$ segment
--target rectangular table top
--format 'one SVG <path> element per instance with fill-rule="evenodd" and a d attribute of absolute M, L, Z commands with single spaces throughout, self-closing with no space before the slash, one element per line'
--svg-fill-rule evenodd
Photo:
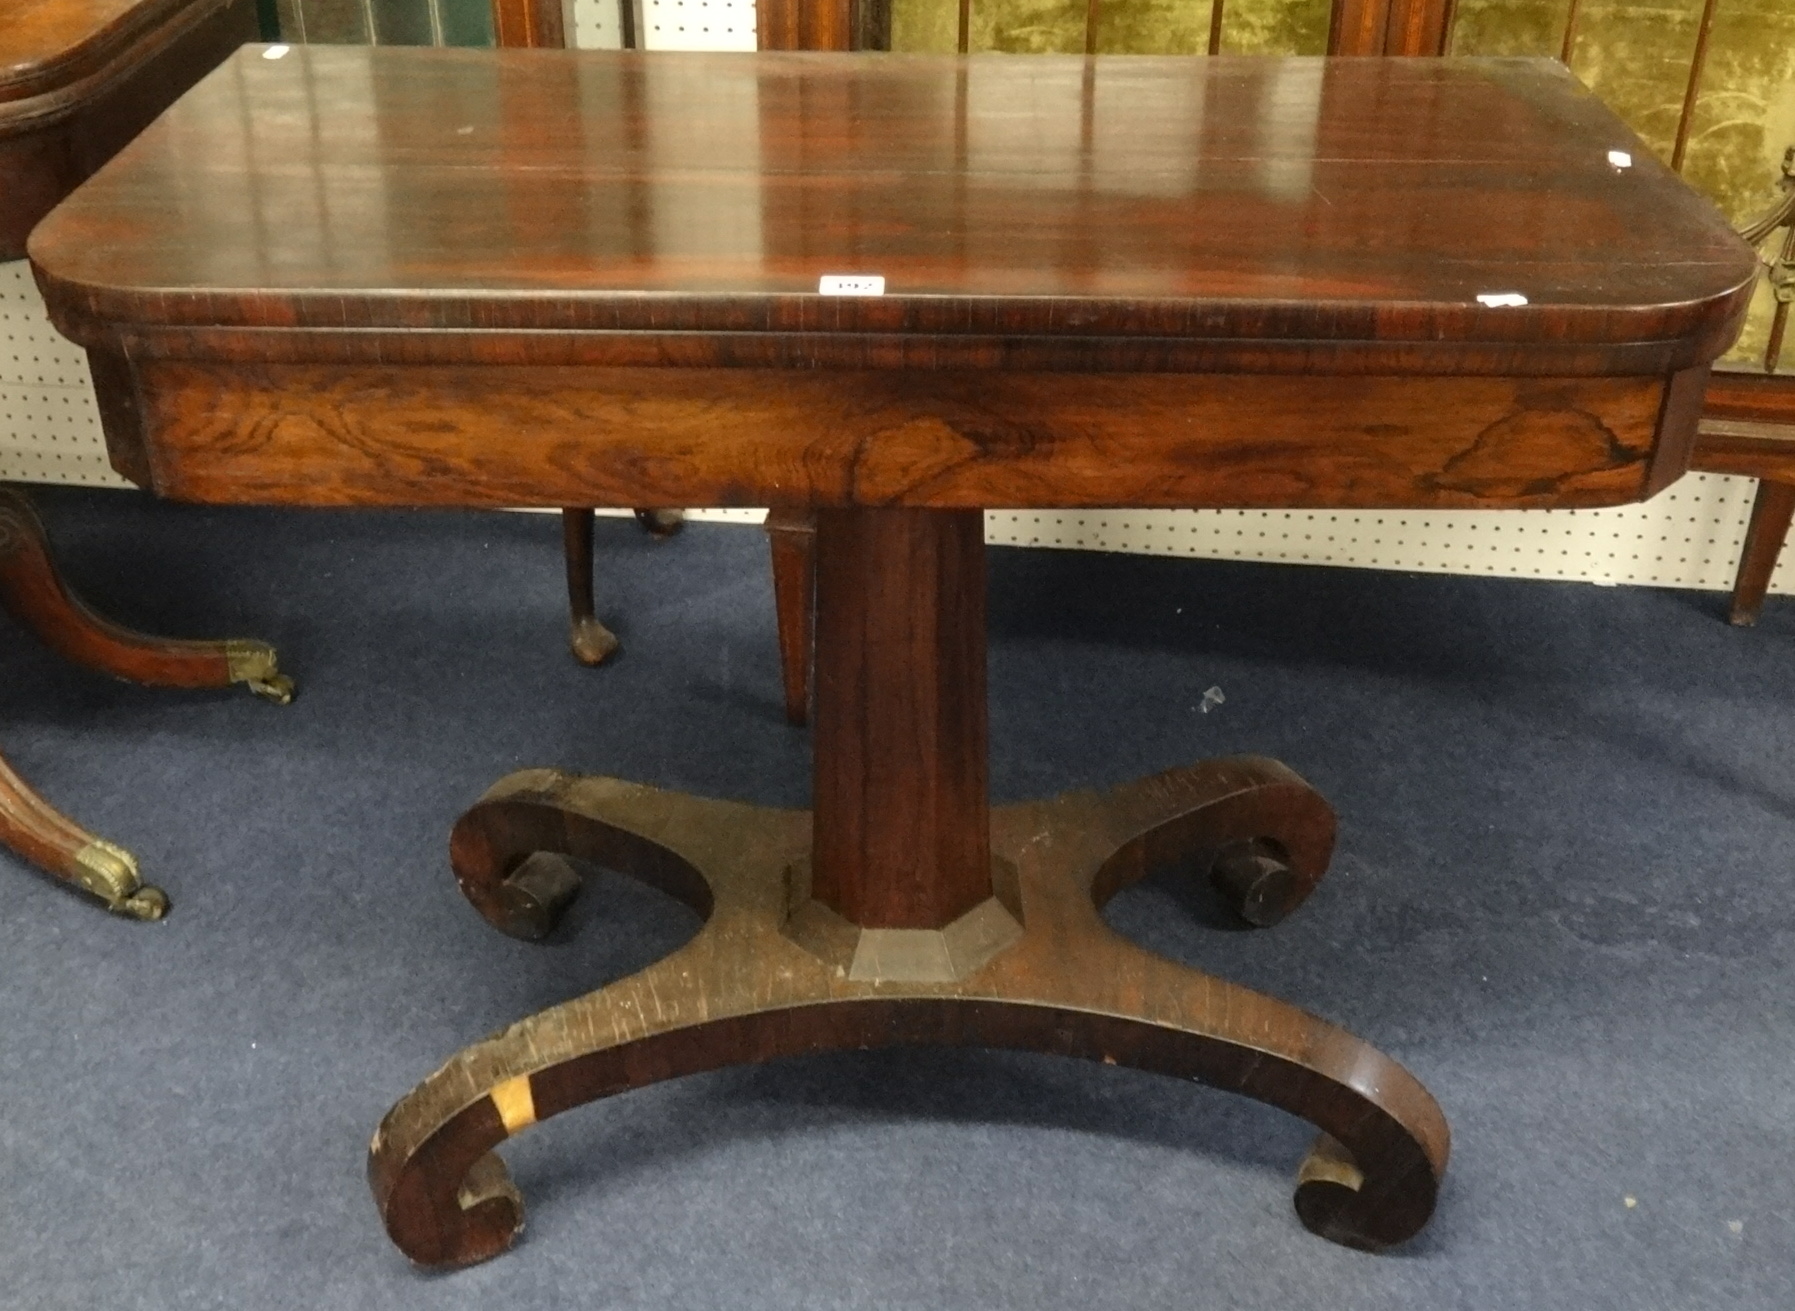
<path fill-rule="evenodd" d="M 1731 337 L 1751 291 L 1753 258 L 1715 210 L 1678 180 L 1560 65 L 1551 60 L 761 55 L 310 47 L 245 47 L 40 225 L 30 248 L 57 324 L 88 344 L 128 330 L 142 351 L 171 329 L 187 358 L 208 353 L 192 334 L 262 328 L 319 335 L 429 329 L 406 344 L 407 359 L 463 359 L 468 335 L 549 330 L 564 334 L 888 335 L 1066 343 L 1030 367 L 1077 367 L 1075 340 L 1259 343 L 1267 355 L 1411 345 L 1434 358 L 1429 371 L 1514 372 L 1515 359 L 1490 343 L 1549 345 L 1572 373 L 1661 372 L 1710 359 Z M 821 278 L 882 277 L 883 295 L 819 296 Z M 1143 350 L 1136 364 L 1111 352 L 1103 368 L 1185 368 L 1162 351 Z"/>

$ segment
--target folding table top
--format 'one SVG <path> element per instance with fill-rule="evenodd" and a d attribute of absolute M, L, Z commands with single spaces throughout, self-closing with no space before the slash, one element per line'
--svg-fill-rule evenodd
<path fill-rule="evenodd" d="M 1304 370 L 1304 352 L 1404 347 L 1431 371 L 1505 372 L 1557 363 L 1567 373 L 1660 373 L 1711 358 L 1729 342 L 1750 295 L 1754 258 L 1713 208 L 1662 167 L 1623 124 L 1555 61 L 1520 59 L 1029 58 L 787 54 L 709 55 L 327 47 L 245 48 L 193 90 L 38 228 L 30 249 L 57 323 L 79 340 L 178 333 L 190 358 L 206 335 L 260 328 L 308 335 L 432 330 L 431 340 L 545 329 L 569 334 L 900 335 L 908 342 L 972 338 L 1035 342 L 1039 367 L 1060 367 L 1055 341 L 1231 343 L 1233 366 Z"/>

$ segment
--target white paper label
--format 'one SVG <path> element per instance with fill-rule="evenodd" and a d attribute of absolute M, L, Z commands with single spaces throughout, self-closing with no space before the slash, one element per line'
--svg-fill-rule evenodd
<path fill-rule="evenodd" d="M 1477 294 L 1476 298 L 1479 303 L 1492 308 L 1525 306 L 1529 303 L 1526 295 L 1516 292 L 1490 292 Z"/>
<path fill-rule="evenodd" d="M 267 60 L 278 60 L 288 54 L 291 46 L 284 44 L 276 44 L 268 47 L 262 52 L 262 57 Z"/>
<path fill-rule="evenodd" d="M 1632 166 L 1632 155 L 1628 152 L 1617 150 L 1609 150 L 1607 154 L 1607 160 L 1610 165 L 1620 169 L 1625 169 Z"/>
<path fill-rule="evenodd" d="M 885 293 L 885 278 L 880 275 L 823 275 L 819 281 L 818 292 L 822 295 L 849 296 L 879 296 Z"/>

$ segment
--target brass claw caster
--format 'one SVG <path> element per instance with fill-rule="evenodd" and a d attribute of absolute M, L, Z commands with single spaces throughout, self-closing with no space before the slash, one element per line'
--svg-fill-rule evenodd
<path fill-rule="evenodd" d="M 245 680 L 245 684 L 251 693 L 260 698 L 277 705 L 287 705 L 292 702 L 296 690 L 294 680 L 286 675 L 276 673 L 266 678 Z"/>
<path fill-rule="evenodd" d="M 264 642 L 248 640 L 233 640 L 225 643 L 229 682 L 245 684 L 254 695 L 278 705 L 290 704 L 295 692 L 295 684 L 291 678 L 279 672 L 275 649 Z"/>
<path fill-rule="evenodd" d="M 153 922 L 161 919 L 167 914 L 170 904 L 167 895 L 159 888 L 149 885 L 143 885 L 138 890 L 121 901 L 108 907 L 112 911 L 123 916 L 145 922 Z"/>
<path fill-rule="evenodd" d="M 160 920 L 169 910 L 169 899 L 161 890 L 141 883 L 135 858 L 126 850 L 104 840 L 95 839 L 75 854 L 67 872 L 74 882 L 104 902 L 110 911 L 140 921 Z"/>

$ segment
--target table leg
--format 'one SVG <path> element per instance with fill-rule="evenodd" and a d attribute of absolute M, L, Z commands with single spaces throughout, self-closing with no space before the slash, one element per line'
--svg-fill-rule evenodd
<path fill-rule="evenodd" d="M 168 899 L 160 889 L 142 884 L 134 857 L 127 851 L 92 835 L 44 801 L 4 760 L 0 758 L 0 843 L 33 863 L 99 898 L 114 912 L 142 920 L 159 920 L 168 910 Z"/>
<path fill-rule="evenodd" d="M 66 588 L 55 567 L 41 521 L 24 492 L 0 484 L 0 604 L 60 654 L 78 664 L 136 682 L 174 687 L 220 687 L 243 682 L 253 693 L 281 705 L 292 701 L 293 681 L 278 671 L 274 648 L 252 640 L 194 641 L 158 638 L 128 630 L 96 614 Z M 101 899 L 112 911 L 151 921 L 167 913 L 168 899 L 159 889 L 142 884 L 132 854 L 87 832 L 44 801 L 4 761 L 0 759 L 0 844 Z"/>
<path fill-rule="evenodd" d="M 986 799 L 983 542 L 976 511 L 825 511 L 819 518 L 814 811 L 779 811 L 537 770 L 505 778 L 455 826 L 450 855 L 464 894 L 495 926 L 527 937 L 545 932 L 572 890 L 555 852 L 631 874 L 691 904 L 707 921 L 687 946 L 638 974 L 532 1017 L 460 1053 L 392 1108 L 370 1146 L 370 1182 L 389 1236 L 421 1265 L 464 1265 L 502 1252 L 521 1225 L 522 1203 L 493 1148 L 534 1123 L 597 1098 L 692 1072 L 822 1050 L 910 1044 L 967 1044 L 1077 1056 L 1190 1078 L 1280 1107 L 1311 1121 L 1323 1135 L 1298 1172 L 1296 1213 L 1314 1233 L 1369 1250 L 1404 1241 L 1427 1223 L 1447 1161 L 1449 1132 L 1437 1105 L 1410 1073 L 1357 1038 L 1293 1007 L 1151 954 L 1113 933 L 1098 915 L 1102 902 L 1152 869 L 1177 865 L 1210 878 L 1251 922 L 1270 923 L 1302 902 L 1325 871 L 1335 837 L 1326 801 L 1280 763 L 1255 757 L 1210 761 L 1107 790 L 988 810 Z"/>
<path fill-rule="evenodd" d="M 787 722 L 799 727 L 809 722 L 815 578 L 816 517 L 810 511 L 785 511 L 771 510 L 764 526 L 770 549 L 782 677 Z"/>
<path fill-rule="evenodd" d="M 293 680 L 278 671 L 276 652 L 268 644 L 252 640 L 194 641 L 154 637 L 132 631 L 101 617 L 68 591 L 55 568 L 41 522 L 27 497 L 16 488 L 0 486 L 0 604 L 57 652 L 75 663 L 127 680 L 152 685 L 192 688 L 221 687 L 241 682 L 257 695 L 279 704 L 289 704 L 293 695 Z"/>
<path fill-rule="evenodd" d="M 1729 619 L 1734 626 L 1751 626 L 1756 623 L 1772 576 L 1795 512 L 1795 484 L 1765 478 L 1760 479 L 1732 596 Z"/>
<path fill-rule="evenodd" d="M 615 635 L 596 619 L 592 568 L 594 512 L 591 508 L 566 508 L 562 510 L 565 565 L 570 607 L 570 647 L 576 660 L 587 666 L 597 666 L 615 652 L 619 644 Z M 656 539 L 673 536 L 684 526 L 683 512 L 676 509 L 638 509 L 633 512 L 637 522 Z"/>

